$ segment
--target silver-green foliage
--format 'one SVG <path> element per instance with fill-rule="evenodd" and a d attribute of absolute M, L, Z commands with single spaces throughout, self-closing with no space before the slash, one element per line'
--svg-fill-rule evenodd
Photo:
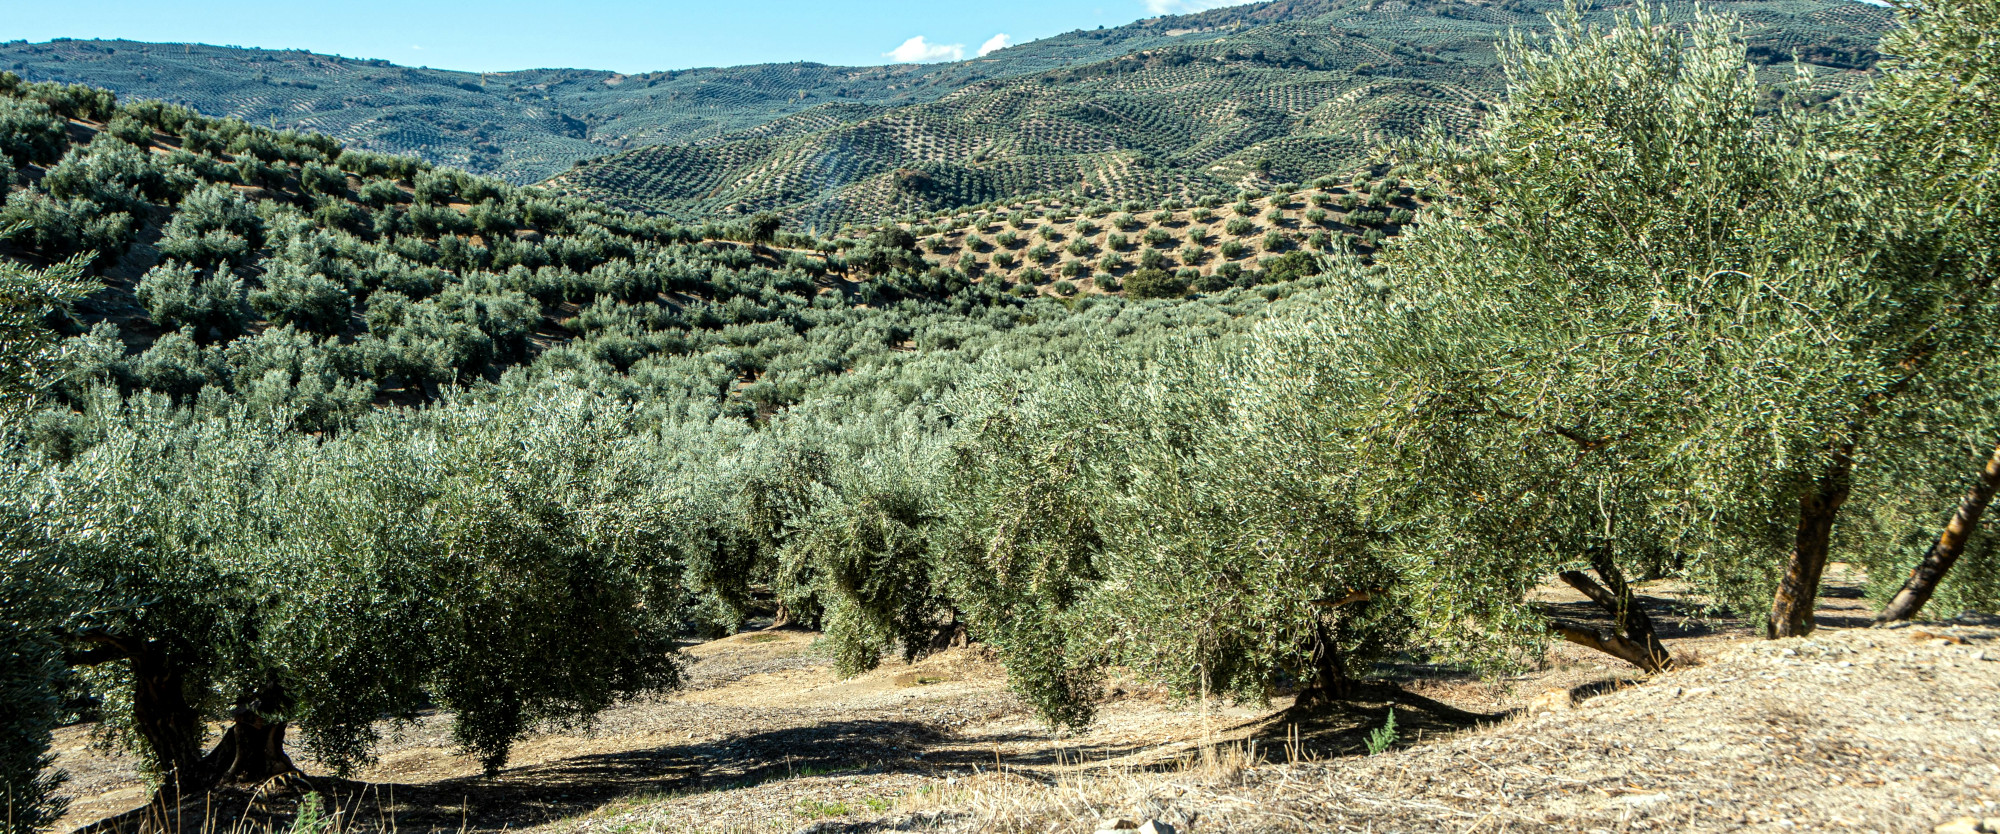
<path fill-rule="evenodd" d="M 1735 23 L 1704 14 L 1685 29 L 1659 24 L 1644 7 L 1604 32 L 1566 18 L 1546 42 L 1515 40 L 1507 45 L 1510 96 L 1474 143 L 1411 148 L 1435 181 L 1457 196 L 1386 253 L 1391 300 L 1364 343 L 1376 379 L 1370 428 L 1385 498 L 1425 531 L 1405 542 L 1442 563 L 1469 551 L 1484 560 L 1535 559 L 1548 568 L 1602 547 L 1647 570 L 1676 569 L 1743 613 L 1760 611 L 1792 549 L 1803 498 L 1894 472 L 1914 489 L 1957 473 L 1931 464 L 1989 425 L 1983 395 L 1993 370 L 1989 275 L 1963 256 L 1962 242 L 1906 191 L 1906 173 L 1850 140 L 1861 111 L 1758 113 L 1758 87 Z"/>
<path fill-rule="evenodd" d="M 1904 175 L 1894 181 L 1937 229 L 1952 237 L 1953 251 L 1973 262 L 1964 268 L 1982 273 L 1989 287 L 2000 252 L 2000 2 L 1898 3 L 1900 27 L 1887 35 L 1881 44 L 1886 72 L 1865 96 L 1870 118 L 1860 139 L 1880 149 L 1886 163 Z M 1853 537 L 1857 559 L 1869 569 L 1872 596 L 1891 597 L 1915 561 L 1922 557 L 2000 435 L 1991 388 L 1970 380 L 1939 394 L 1959 399 L 1958 409 L 1975 411 L 1988 418 L 1979 431 L 1938 436 L 1929 457 L 1909 460 L 1862 485 L 1874 497 L 1862 522 L 1866 534 Z M 1961 561 L 1946 575 L 1929 610 L 1934 615 L 2000 608 L 2000 561 L 1989 519 L 1975 530 Z M 1991 351 L 1975 341 L 1952 361 L 1981 362 Z"/>
<path fill-rule="evenodd" d="M 204 717 L 225 710 L 251 692 L 281 686 L 294 704 L 276 717 L 302 723 L 305 746 L 338 770 L 364 762 L 382 716 L 405 717 L 430 702 L 453 710 L 455 738 L 489 768 L 500 766 L 512 741 L 539 723 L 585 719 L 619 699 L 676 685 L 674 646 L 684 595 L 670 544 L 674 500 L 657 468 L 673 458 L 632 410 L 575 392 L 542 398 L 461 404 L 363 423 L 336 440 L 318 441 L 250 410 L 200 419 L 151 396 L 122 403 L 105 394 L 92 411 L 98 442 L 68 460 L 25 457 L 11 480 L 6 505 L 26 530 L 57 544 L 64 603 L 45 630 L 141 642 L 184 679 L 181 696 Z M 89 670 L 110 722 L 158 757 L 155 767 L 186 767 L 186 751 L 158 750 L 158 728 L 134 721 L 132 671 L 119 662 Z"/>

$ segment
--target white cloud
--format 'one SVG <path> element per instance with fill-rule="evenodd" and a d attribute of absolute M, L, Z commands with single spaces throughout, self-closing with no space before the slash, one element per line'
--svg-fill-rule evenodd
<path fill-rule="evenodd" d="M 1178 14 L 1185 14 L 1229 6 L 1243 5 L 1257 0 L 1143 0 L 1144 6 L 1155 15 Z"/>
<path fill-rule="evenodd" d="M 977 55 L 982 57 L 994 52 L 1007 48 L 1013 45 L 1012 37 L 1003 33 L 995 35 L 982 44 L 977 51 Z"/>
<path fill-rule="evenodd" d="M 922 35 L 910 39 L 892 51 L 883 54 L 897 63 L 913 63 L 964 59 L 965 48 L 963 44 L 929 44 Z"/>

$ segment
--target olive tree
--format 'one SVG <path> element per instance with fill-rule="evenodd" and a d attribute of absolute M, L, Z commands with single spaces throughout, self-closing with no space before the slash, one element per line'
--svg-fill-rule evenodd
<path fill-rule="evenodd" d="M 1150 341 L 1094 359 L 1076 358 L 1025 379 L 997 378 L 969 390 L 955 405 L 967 427 L 948 464 L 947 521 L 938 533 L 937 574 L 974 635 L 997 646 L 1008 665 L 1011 684 L 1052 724 L 1075 727 L 1089 721 L 1105 667 L 1125 665 L 1188 696 L 1212 693 L 1259 701 L 1284 687 L 1303 687 L 1308 704 L 1345 695 L 1346 682 L 1378 652 L 1400 643 L 1393 605 L 1336 610 L 1394 584 L 1372 552 L 1343 486 L 1322 477 L 1341 468 L 1337 455 L 1315 456 L 1297 444 L 1321 430 L 1326 412 L 1303 413 L 1304 398 L 1271 395 L 1253 377 L 1300 357 L 1190 338 Z"/>
<path fill-rule="evenodd" d="M 1366 338 L 1377 378 L 1368 433 L 1386 480 L 1378 489 L 1407 515 L 1405 543 L 1439 561 L 1526 558 L 1596 570 L 1604 588 L 1573 582 L 1610 607 L 1640 644 L 1624 573 L 1679 573 L 1739 612 L 1762 610 L 1773 636 L 1809 633 L 1815 596 L 1857 481 L 1961 436 L 1990 417 L 1959 393 L 1991 377 L 1990 279 L 1954 228 L 1936 226 L 1896 176 L 1854 144 L 1847 110 L 1757 112 L 1758 86 L 1736 23 L 1703 13 L 1685 27 L 1664 25 L 1644 6 L 1607 31 L 1584 25 L 1572 10 L 1547 39 L 1506 44 L 1509 97 L 1472 141 L 1404 147 L 1446 199 L 1383 257 L 1390 299 Z"/>
<path fill-rule="evenodd" d="M 49 768 L 50 733 L 59 714 L 55 681 L 61 670 L 61 647 L 44 626 L 61 604 L 60 585 L 50 578 L 59 574 L 49 542 L 23 525 L 16 508 L 0 509 L 0 596 L 0 703 L 8 706 L 0 722 L 0 833 L 32 832 L 53 822 L 64 808 L 53 793 L 60 780 Z M 13 427 L 61 372 L 63 358 L 57 335 L 47 327 L 47 319 L 84 297 L 95 285 L 81 278 L 81 261 L 73 261 L 45 270 L 31 270 L 9 261 L 0 261 L 0 417 Z M 20 472 L 14 467 L 0 464 L 0 489 L 14 495 Z M 11 447 L 19 440 L 10 429 L 0 431 L 0 443 Z"/>
<path fill-rule="evenodd" d="M 1900 27 L 1884 37 L 1885 72 L 1868 96 L 1863 138 L 1881 151 L 1883 165 L 1901 175 L 1894 180 L 1933 225 L 1961 236 L 1953 242 L 1980 285 L 1990 285 L 2000 248 L 2000 68 L 2000 2 L 1908 3 L 1898 3 Z M 1983 435 L 1968 439 L 1976 463 L 1958 462 L 1971 475 L 1952 509 L 1924 507 L 1932 518 L 1945 517 L 1944 529 L 1931 537 L 1913 568 L 1907 556 L 1917 551 L 1899 540 L 1868 565 L 1886 576 L 1908 566 L 1909 573 L 1878 616 L 1884 621 L 1913 618 L 1945 583 L 1946 575 L 1970 548 L 1984 552 L 1983 571 L 1962 571 L 1946 594 L 1962 605 L 2000 605 L 2000 587 L 1994 587 L 1991 546 L 1978 524 L 2000 483 L 2000 449 L 1992 448 L 2000 437 L 1991 425 Z M 1958 395 L 1975 399 L 1986 392 L 1966 387 Z"/>
<path fill-rule="evenodd" d="M 284 751 L 288 729 L 297 724 L 315 757 L 342 771 L 364 761 L 382 718 L 408 718 L 430 703 L 453 712 L 455 738 L 491 772 L 503 765 L 511 743 L 538 723 L 583 720 L 623 697 L 670 688 L 679 680 L 673 647 L 686 594 L 666 542 L 670 502 L 652 486 L 648 461 L 664 458 L 658 436 L 637 431 L 637 412 L 575 392 L 492 403 L 462 402 L 416 414 L 384 414 L 328 441 L 286 430 L 284 417 L 246 410 L 200 418 L 149 395 L 123 403 L 107 392 L 91 408 L 99 441 L 64 462 L 17 454 L 21 474 L 5 500 L 23 532 L 50 542 L 66 603 L 46 628 L 106 703 L 107 723 L 133 744 L 164 783 L 195 791 L 227 780 L 257 782 L 295 769 Z M 227 719 L 223 735 L 211 745 L 206 722 Z"/>

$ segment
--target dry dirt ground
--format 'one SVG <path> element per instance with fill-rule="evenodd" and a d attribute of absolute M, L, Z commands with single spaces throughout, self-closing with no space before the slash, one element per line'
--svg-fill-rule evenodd
<path fill-rule="evenodd" d="M 1429 666 L 1389 669 L 1402 688 L 1370 688 L 1348 711 L 1299 724 L 1285 717 L 1286 698 L 1265 705 L 1189 704 L 1140 683 L 1116 680 L 1090 732 L 1055 740 L 1006 689 L 1003 669 L 976 646 L 839 680 L 807 631 L 753 632 L 690 647 L 687 691 L 614 709 L 588 728 L 552 729 L 521 742 L 504 774 L 489 780 L 451 745 L 446 717 L 432 716 L 394 732 L 375 765 L 347 780 L 313 778 L 311 788 L 332 798 L 338 829 L 410 832 L 530 829 L 548 834 L 933 830 L 1088 833 L 1103 816 L 1156 819 L 1186 831 L 1929 831 L 1943 819 L 2000 815 L 2000 619 L 1978 617 L 1892 630 L 1868 629 L 1857 577 L 1836 573 L 1819 615 L 1822 631 L 1807 640 L 1761 641 L 1733 622 L 1691 623 L 1672 585 L 1645 586 L 1648 607 L 1686 668 L 1639 682 L 1617 660 L 1566 644 L 1555 645 L 1538 671 L 1490 680 Z M 147 794 L 127 757 L 92 748 L 88 726 L 59 734 L 59 765 L 69 771 L 73 807 L 63 827 L 135 828 Z M 218 798 L 169 811 L 171 830 L 220 832 L 284 826 L 297 801 L 293 790 Z M 1377 756 L 1360 755 L 1393 706 L 1399 731 L 1396 748 Z M 1583 600 L 1551 588 L 1549 599 L 1591 619 Z"/>

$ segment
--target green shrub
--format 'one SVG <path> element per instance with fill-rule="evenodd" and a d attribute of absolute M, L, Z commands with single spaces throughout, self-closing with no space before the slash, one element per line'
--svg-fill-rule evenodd
<path fill-rule="evenodd" d="M 1149 298 L 1177 298 L 1187 294 L 1188 284 L 1178 276 L 1156 268 L 1142 268 L 1134 272 L 1124 280 L 1124 290 L 1129 297 L 1142 299 Z"/>
<path fill-rule="evenodd" d="M 328 279 L 325 275 L 308 271 L 307 267 L 282 261 L 275 261 L 269 265 L 262 279 L 262 285 L 248 294 L 248 302 L 258 313 L 275 322 L 294 325 L 302 329 L 324 334 L 338 333 L 347 327 L 353 301 L 344 287 Z"/>
<path fill-rule="evenodd" d="M 135 296 L 158 327 L 170 331 L 189 326 L 204 334 L 213 327 L 226 337 L 241 333 L 249 316 L 242 281 L 227 268 L 219 268 L 206 275 L 195 265 L 169 259 L 146 272 L 136 286 Z"/>
<path fill-rule="evenodd" d="M 15 168 L 31 164 L 49 164 L 58 159 L 67 143 L 63 123 L 44 102 L 0 96 L 0 155 L 6 156 Z"/>
<path fill-rule="evenodd" d="M 104 133 L 134 146 L 144 148 L 151 144 L 152 131 L 148 125 L 130 114 L 121 112 L 106 125 Z"/>

